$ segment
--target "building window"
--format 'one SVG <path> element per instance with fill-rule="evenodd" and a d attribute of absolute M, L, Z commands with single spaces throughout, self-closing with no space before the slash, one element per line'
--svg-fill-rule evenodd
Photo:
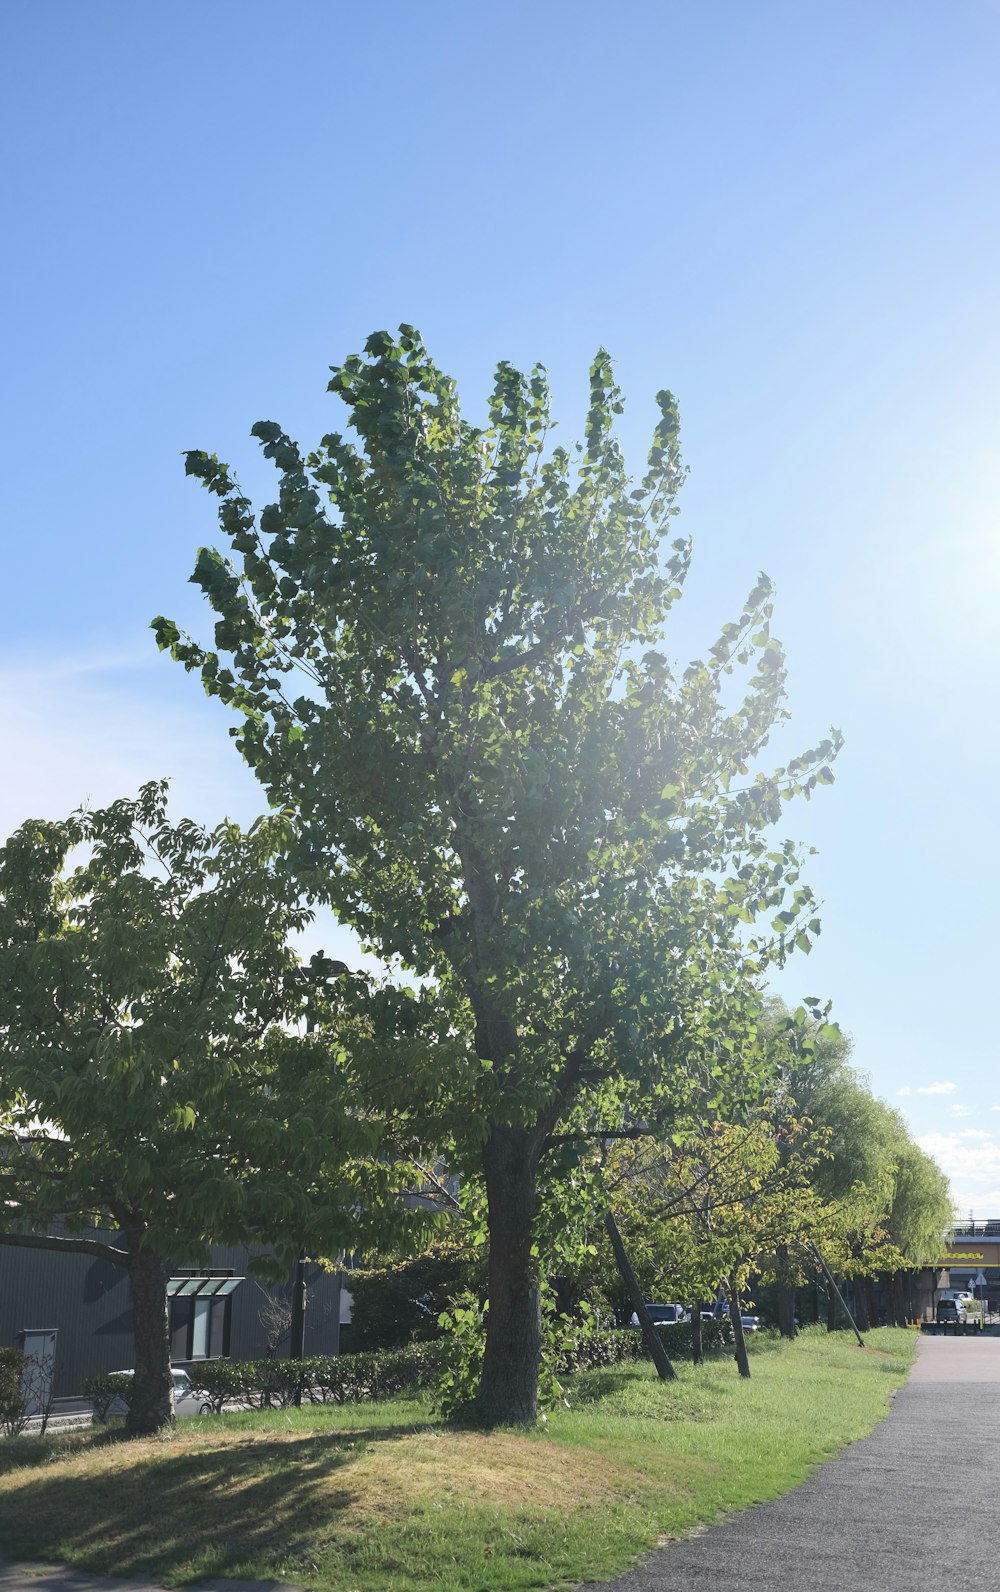
<path fill-rule="evenodd" d="M 168 1287 L 170 1314 L 170 1350 L 172 1363 L 227 1357 L 230 1351 L 231 1296 L 243 1279 L 229 1275 L 184 1274 L 171 1278 Z"/>

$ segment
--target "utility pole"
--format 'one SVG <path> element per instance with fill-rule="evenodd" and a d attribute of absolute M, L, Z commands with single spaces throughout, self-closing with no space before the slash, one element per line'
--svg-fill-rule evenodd
<path fill-rule="evenodd" d="M 306 1297 L 306 1257 L 304 1253 L 300 1253 L 295 1269 L 295 1274 L 292 1292 L 292 1311 L 290 1327 L 290 1342 L 289 1357 L 294 1360 L 302 1361 L 304 1353 Z M 297 1407 L 301 1407 L 302 1397 L 302 1380 L 300 1376 L 293 1397 L 293 1404 Z"/>
<path fill-rule="evenodd" d="M 305 1326 L 305 1317 L 307 1297 L 306 1280 L 306 1255 L 302 1250 L 296 1263 L 292 1294 L 292 1311 L 290 1327 L 290 1341 L 289 1358 L 300 1361 L 304 1358 Z M 293 1397 L 294 1407 L 301 1407 L 302 1397 L 302 1378 L 300 1375 Z M 309 1009 L 306 1019 L 306 1034 L 313 1032 L 316 1025 L 315 1013 Z M 305 974 L 307 986 L 313 985 L 321 981 L 321 976 L 311 978 L 308 969 Z M 335 967 L 344 970 L 344 964 L 329 964 L 331 968 Z"/>

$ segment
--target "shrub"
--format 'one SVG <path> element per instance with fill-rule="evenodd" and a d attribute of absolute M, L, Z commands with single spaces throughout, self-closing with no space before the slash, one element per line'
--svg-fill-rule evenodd
<path fill-rule="evenodd" d="M 567 1371 L 594 1369 L 646 1359 L 646 1354 L 641 1333 L 638 1328 L 625 1327 L 598 1331 L 578 1343 L 564 1362 L 563 1369 Z M 657 1325 L 656 1329 L 670 1357 L 678 1360 L 689 1358 L 692 1352 L 692 1331 L 690 1322 Z M 704 1352 L 733 1345 L 732 1325 L 727 1316 L 719 1319 L 702 1318 L 702 1342 Z"/>
<path fill-rule="evenodd" d="M 316 1372 L 308 1378 L 309 1396 L 320 1402 L 347 1403 L 386 1398 L 433 1384 L 443 1364 L 443 1345 L 439 1343 L 412 1344 L 404 1349 L 359 1352 L 337 1357 L 317 1357 L 313 1363 Z"/>
<path fill-rule="evenodd" d="M 222 1359 L 202 1362 L 197 1366 L 191 1366 L 188 1371 L 192 1384 L 193 1392 L 204 1402 L 210 1403 L 214 1413 L 220 1413 L 227 1404 L 250 1404 L 245 1384 L 245 1367 L 250 1363 Z M 268 1361 L 255 1363 L 281 1363 Z"/>
<path fill-rule="evenodd" d="M 414 1341 L 426 1341 L 439 1337 L 439 1316 L 449 1308 L 454 1299 L 479 1283 L 484 1267 L 482 1252 L 471 1253 L 453 1244 L 438 1243 L 416 1257 L 388 1266 L 350 1272 L 347 1281 L 353 1301 L 350 1350 L 372 1350 L 402 1347 Z"/>
<path fill-rule="evenodd" d="M 132 1377 L 122 1372 L 99 1374 L 87 1379 L 83 1387 L 84 1395 L 91 1401 L 94 1423 L 99 1424 L 106 1422 L 112 1410 L 112 1406 L 117 1402 L 123 1406 L 123 1412 L 127 1411 L 130 1400 L 132 1384 Z"/>
<path fill-rule="evenodd" d="M 26 1419 L 25 1404 L 25 1374 L 28 1364 L 28 1358 L 19 1348 L 3 1346 L 0 1350 L 0 1432 L 7 1437 L 16 1436 L 23 1430 Z"/>
<path fill-rule="evenodd" d="M 658 1330 L 671 1357 L 681 1359 L 690 1357 L 693 1349 L 692 1325 L 690 1321 L 661 1325 Z M 731 1322 L 728 1315 L 720 1318 L 703 1317 L 701 1322 L 702 1332 L 703 1351 L 731 1346 L 734 1342 Z"/>

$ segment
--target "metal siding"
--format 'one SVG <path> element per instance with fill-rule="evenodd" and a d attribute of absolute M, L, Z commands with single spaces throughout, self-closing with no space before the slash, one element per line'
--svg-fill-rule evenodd
<path fill-rule="evenodd" d="M 128 1367 L 132 1364 L 132 1339 L 128 1282 L 124 1269 L 90 1256 L 0 1247 L 0 1342 L 14 1344 L 25 1329 L 52 1327 L 58 1330 L 55 1384 L 55 1396 L 61 1398 L 79 1393 L 87 1376 Z"/>
<path fill-rule="evenodd" d="M 134 1357 L 128 1281 L 125 1269 L 88 1255 L 0 1246 L 0 1343 L 14 1345 L 25 1329 L 57 1328 L 56 1398 L 79 1396 L 89 1376 L 132 1367 Z M 248 1279 L 232 1295 L 230 1359 L 262 1359 L 266 1353 L 265 1334 L 258 1315 L 264 1299 L 248 1267 L 252 1256 L 263 1252 L 244 1247 L 212 1249 L 209 1269 L 229 1269 Z M 308 1276 L 309 1301 L 306 1317 L 306 1354 L 338 1353 L 339 1275 L 310 1266 Z M 103 1240 L 114 1242 L 113 1234 L 101 1233 Z"/>

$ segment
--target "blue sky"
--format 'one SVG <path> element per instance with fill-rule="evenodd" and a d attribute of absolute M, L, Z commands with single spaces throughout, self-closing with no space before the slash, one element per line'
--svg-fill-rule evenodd
<path fill-rule="evenodd" d="M 689 475 L 680 522 L 695 541 L 695 569 L 670 645 L 681 660 L 706 646 L 763 568 L 778 584 L 777 627 L 790 653 L 792 734 L 804 746 L 836 723 L 848 737 L 835 786 L 788 816 L 787 830 L 820 848 L 811 876 L 823 904 L 824 934 L 813 956 L 788 966 L 781 992 L 831 996 L 861 1066 L 949 1170 L 962 1211 L 1000 1215 L 1000 1088 L 992 1007 L 996 952 L 1000 546 L 998 426 L 1000 208 L 1000 0 L 827 0 L 619 0 L 475 5 L 236 0 L 148 5 L 39 0 L 0 17 L 5 306 L 0 704 L 4 758 L 0 826 L 128 792 L 144 778 L 172 775 L 178 812 L 252 817 L 261 798 L 227 741 L 225 715 L 155 651 L 147 624 L 157 611 L 204 626 L 189 576 L 196 546 L 214 535 L 209 501 L 183 478 L 181 450 L 202 446 L 235 463 L 248 487 L 266 484 L 247 434 L 256 418 L 276 418 L 308 442 L 329 426 L 326 370 L 378 327 L 415 322 L 475 416 L 497 359 L 548 366 L 562 432 L 578 427 L 593 350 L 609 347 L 628 400 L 622 440 L 639 464 L 663 384 L 679 395 Z"/>

